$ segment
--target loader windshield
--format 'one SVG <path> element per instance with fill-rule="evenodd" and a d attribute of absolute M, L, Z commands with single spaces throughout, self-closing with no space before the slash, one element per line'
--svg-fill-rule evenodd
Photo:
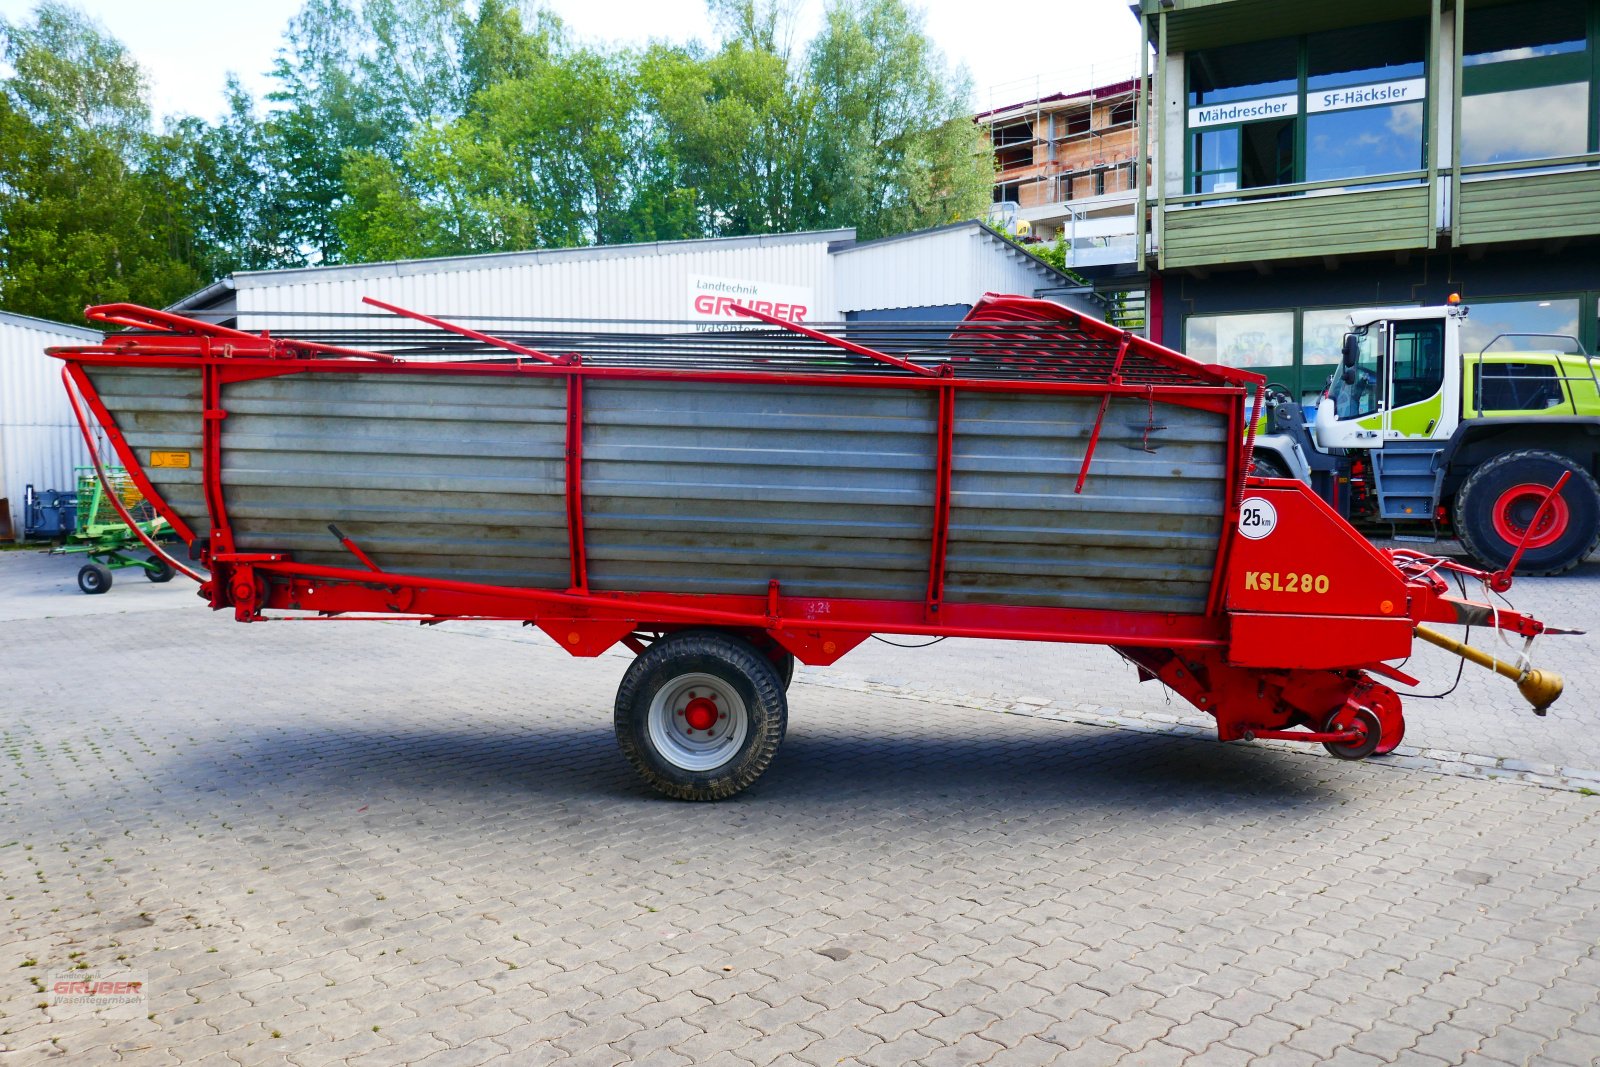
<path fill-rule="evenodd" d="M 1357 329 L 1346 335 L 1341 362 L 1331 377 L 1328 394 L 1334 403 L 1336 417 L 1342 420 L 1366 417 L 1377 412 L 1382 378 L 1380 362 L 1383 345 L 1383 324 L 1379 323 Z"/>

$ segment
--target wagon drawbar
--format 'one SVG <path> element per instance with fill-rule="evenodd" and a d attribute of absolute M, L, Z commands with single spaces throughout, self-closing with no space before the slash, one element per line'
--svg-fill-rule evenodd
<path fill-rule="evenodd" d="M 116 328 L 102 343 L 55 349 L 86 435 L 97 420 L 121 463 L 207 574 L 172 559 L 214 609 L 232 608 L 237 618 L 507 619 L 537 626 L 574 655 L 594 656 L 619 643 L 637 653 L 617 693 L 614 722 L 621 751 L 657 791 L 689 800 L 729 797 L 758 779 L 782 744 L 793 663 L 830 664 L 875 633 L 1105 644 L 1215 718 L 1220 739 L 1277 738 L 1313 742 L 1351 760 L 1393 750 L 1405 734 L 1399 685 L 1418 684 L 1400 668 L 1417 638 L 1453 647 L 1430 623 L 1498 628 L 1525 638 L 1516 664 L 1467 650 L 1510 676 L 1539 713 L 1560 695 L 1560 677 L 1530 668 L 1526 653 L 1545 625 L 1525 614 L 1452 595 L 1447 576 L 1503 589 L 1516 563 L 1492 575 L 1440 557 L 1374 547 L 1299 481 L 1252 476 L 1251 447 L 1265 380 L 1249 372 L 1203 364 L 1045 300 L 987 294 L 961 323 L 852 323 L 810 327 L 749 308 L 750 328 L 704 331 L 685 324 L 498 319 L 466 326 L 381 304 L 417 325 L 374 314 L 327 317 L 289 337 L 253 334 L 125 304 L 89 308 L 89 318 Z"/>

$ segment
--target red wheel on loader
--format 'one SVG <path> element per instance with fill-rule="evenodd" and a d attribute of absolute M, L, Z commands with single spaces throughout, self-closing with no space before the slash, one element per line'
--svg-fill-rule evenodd
<path fill-rule="evenodd" d="M 1579 565 L 1600 543 L 1600 484 L 1585 467 L 1564 454 L 1541 450 L 1519 450 L 1494 457 L 1473 469 L 1456 494 L 1453 516 L 1454 529 L 1467 551 L 1490 570 L 1504 568 L 1525 538 L 1527 547 L 1518 567 L 1518 575 L 1556 575 Z M 1550 487 L 1566 472 L 1573 474 L 1561 493 L 1540 515 L 1540 509 Z"/>
<path fill-rule="evenodd" d="M 1377 714 L 1382 728 L 1381 740 L 1372 755 L 1383 756 L 1393 752 L 1402 742 L 1405 735 L 1405 726 L 1401 698 L 1388 686 L 1373 682 L 1361 690 L 1360 701 Z"/>
<path fill-rule="evenodd" d="M 1331 754 L 1341 759 L 1350 760 L 1364 759 L 1376 753 L 1384 741 L 1382 723 L 1377 713 L 1364 706 L 1347 705 L 1330 714 L 1323 728 L 1326 733 L 1354 728 L 1362 733 L 1360 740 L 1345 742 L 1324 742 L 1325 749 Z"/>

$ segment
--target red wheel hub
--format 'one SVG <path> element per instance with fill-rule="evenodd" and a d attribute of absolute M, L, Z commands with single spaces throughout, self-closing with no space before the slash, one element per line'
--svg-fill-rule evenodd
<path fill-rule="evenodd" d="M 1570 520 L 1569 508 L 1561 495 L 1554 496 L 1530 534 L 1530 528 L 1551 487 L 1534 483 L 1524 483 L 1506 489 L 1493 504 L 1491 518 L 1496 534 L 1512 547 L 1522 544 L 1525 535 L 1527 548 L 1534 549 L 1545 547 L 1559 540 L 1566 531 Z"/>
<path fill-rule="evenodd" d="M 690 728 L 696 730 L 709 730 L 717 721 L 719 714 L 717 707 L 713 701 L 705 697 L 695 697 L 688 702 L 684 712 L 685 721 Z"/>

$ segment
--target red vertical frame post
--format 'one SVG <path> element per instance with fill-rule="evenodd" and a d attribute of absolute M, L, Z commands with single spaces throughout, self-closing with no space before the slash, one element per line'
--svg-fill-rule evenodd
<path fill-rule="evenodd" d="M 221 402 L 222 373 L 216 363 L 208 361 L 201 367 L 202 389 L 201 419 L 202 453 L 201 473 L 203 494 L 210 522 L 209 549 L 211 554 L 234 552 L 231 529 L 227 517 L 221 477 L 221 447 L 222 421 L 228 416 Z"/>
<path fill-rule="evenodd" d="M 577 371 L 567 375 L 566 472 L 566 502 L 570 568 L 570 587 L 573 592 L 588 593 L 587 565 L 584 541 L 582 490 L 582 462 L 583 375 Z"/>
<path fill-rule="evenodd" d="M 941 386 L 938 391 L 934 512 L 928 586 L 926 602 L 926 616 L 931 620 L 939 612 L 944 592 L 953 460 L 954 413 L 956 389 L 953 381 Z"/>

